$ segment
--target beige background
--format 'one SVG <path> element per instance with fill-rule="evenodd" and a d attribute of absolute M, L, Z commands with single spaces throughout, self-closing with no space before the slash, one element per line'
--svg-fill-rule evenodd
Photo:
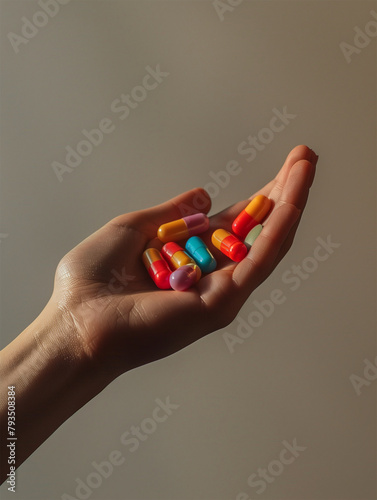
<path fill-rule="evenodd" d="M 223 171 L 229 160 L 237 160 L 243 171 L 213 198 L 213 212 L 248 196 L 275 175 L 286 154 L 297 144 L 306 143 L 320 154 L 317 177 L 292 251 L 240 311 L 243 320 L 278 287 L 287 299 L 231 355 L 222 336 L 225 331 L 236 336 L 238 321 L 174 356 L 126 374 L 71 418 L 18 470 L 16 495 L 1 487 L 1 498 L 54 500 L 75 495 L 76 477 L 85 480 L 94 470 L 91 462 L 107 460 L 110 453 L 118 449 L 126 460 L 89 497 L 104 500 L 235 500 L 241 491 L 247 499 L 332 500 L 371 500 L 376 498 L 376 381 L 368 382 L 357 396 L 349 376 L 363 376 L 365 358 L 373 362 L 376 355 L 375 298 L 376 39 L 346 62 L 339 43 L 353 43 L 356 26 L 364 28 L 377 4 L 369 1 L 245 1 L 220 19 L 211 1 L 71 1 L 15 54 L 6 34 L 21 32 L 22 16 L 30 19 L 40 8 L 36 1 L 1 0 L 1 129 L 2 135 L 1 236 L 1 341 L 4 346 L 34 319 L 49 298 L 55 266 L 68 250 L 115 215 L 155 204 L 194 186 L 212 182 L 210 172 Z M 82 138 L 81 129 L 94 129 L 105 116 L 113 121 L 115 129 L 78 167 L 59 182 L 50 164 L 54 161 L 64 162 L 66 145 L 75 147 Z M 159 66 L 170 75 L 123 121 L 110 108 L 112 102 L 141 83 L 146 66 Z M 156 398 L 168 398 L 179 406 L 133 454 L 119 441 L 123 433 L 152 415 Z M 237 150 L 239 143 L 268 125 L 275 109 L 284 109 L 297 116 L 249 163 Z M 285 441 L 294 442 L 306 448 L 261 494 L 246 479 L 278 457 Z M 314 253 L 318 238 L 328 239 L 341 245 L 292 291 L 282 276 Z"/>

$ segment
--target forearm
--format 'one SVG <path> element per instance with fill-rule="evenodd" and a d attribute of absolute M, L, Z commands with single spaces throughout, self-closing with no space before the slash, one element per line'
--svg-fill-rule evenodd
<path fill-rule="evenodd" d="M 62 315 L 52 307 L 48 306 L 31 325 L 0 353 L 1 367 L 1 397 L 0 414 L 1 436 L 1 483 L 5 480 L 10 469 L 8 462 L 9 450 L 8 444 L 16 442 L 15 461 L 16 468 L 31 454 L 68 418 L 103 389 L 111 380 L 111 376 L 103 374 L 85 354 L 73 328 L 62 319 Z M 14 386 L 15 396 L 15 423 L 12 418 L 10 423 L 14 423 L 15 431 L 14 436 L 8 433 L 8 386 Z"/>

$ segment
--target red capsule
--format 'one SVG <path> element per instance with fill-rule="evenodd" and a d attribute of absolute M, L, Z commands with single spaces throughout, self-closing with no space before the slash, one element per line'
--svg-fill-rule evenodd
<path fill-rule="evenodd" d="M 163 289 L 171 289 L 169 280 L 172 273 L 167 263 L 163 258 L 158 250 L 153 248 L 148 248 L 150 249 L 145 250 L 142 257 L 145 266 L 149 274 L 158 288 Z"/>
<path fill-rule="evenodd" d="M 247 252 L 247 247 L 237 238 L 233 235 L 227 231 L 223 229 L 217 229 L 212 235 L 212 242 L 214 246 L 231 259 L 236 262 L 240 262 L 246 256 Z"/>
<path fill-rule="evenodd" d="M 272 203 L 270 199 L 263 195 L 257 195 L 246 207 L 237 217 L 232 224 L 232 228 L 233 232 L 243 240 L 251 230 L 262 222 L 270 210 Z"/>
<path fill-rule="evenodd" d="M 165 259 L 170 265 L 172 269 L 177 269 L 182 266 L 190 264 L 192 265 L 196 264 L 194 260 L 187 254 L 181 246 L 174 242 L 167 242 L 163 247 L 161 251 L 162 254 Z"/>

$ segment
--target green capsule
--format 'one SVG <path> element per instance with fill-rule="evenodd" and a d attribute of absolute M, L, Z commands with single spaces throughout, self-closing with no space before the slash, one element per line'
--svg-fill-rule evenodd
<path fill-rule="evenodd" d="M 249 247 L 251 247 L 254 243 L 257 238 L 261 232 L 263 228 L 264 227 L 260 224 L 256 226 L 255 226 L 247 235 L 244 241 L 245 244 Z"/>

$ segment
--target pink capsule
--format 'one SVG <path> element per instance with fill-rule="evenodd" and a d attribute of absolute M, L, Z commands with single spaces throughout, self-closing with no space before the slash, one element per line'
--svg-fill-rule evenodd
<path fill-rule="evenodd" d="M 165 243 L 179 241 L 204 232 L 209 228 L 209 219 L 204 213 L 198 213 L 161 225 L 158 230 L 157 235 L 160 240 Z"/>
<path fill-rule="evenodd" d="M 195 264 L 188 264 L 180 267 L 171 274 L 169 281 L 171 288 L 177 291 L 182 291 L 186 290 L 195 284 L 199 280 L 201 276 L 201 272 L 199 267 Z"/>

